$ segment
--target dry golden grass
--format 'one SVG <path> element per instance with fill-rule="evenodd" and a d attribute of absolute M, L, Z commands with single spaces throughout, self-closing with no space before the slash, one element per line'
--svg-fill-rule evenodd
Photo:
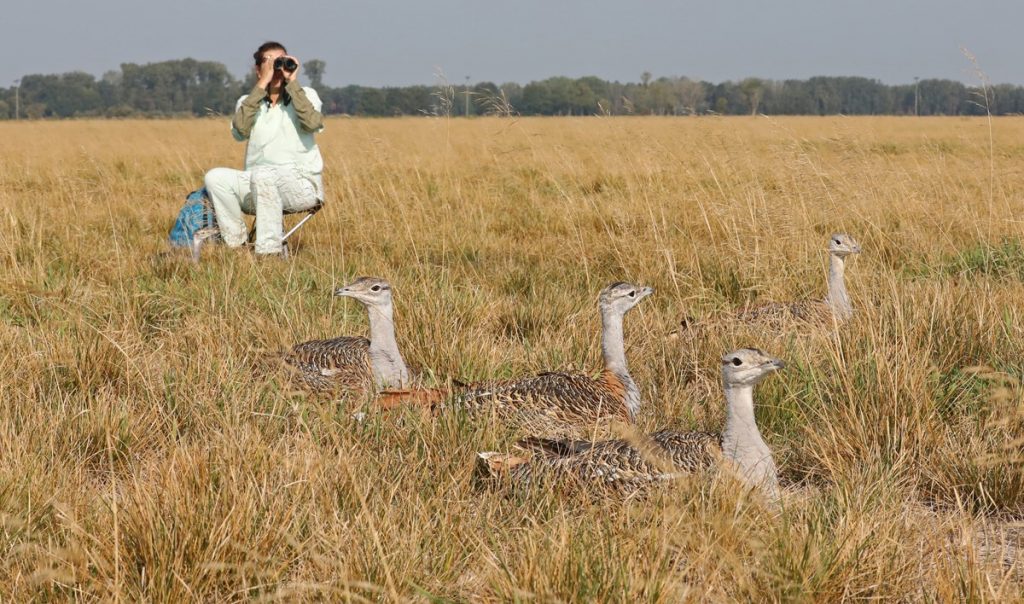
<path fill-rule="evenodd" d="M 199 266 L 159 254 L 183 197 L 213 165 L 238 165 L 243 150 L 230 139 L 226 121 L 0 123 L 0 600 L 619 600 L 1013 600 L 1022 594 L 1022 565 L 1002 537 L 1024 513 L 1024 365 L 1023 120 L 876 118 L 601 118 L 450 121 L 425 119 L 331 120 L 320 140 L 326 160 L 327 208 L 302 232 L 293 261 L 254 262 L 246 253 L 208 247 Z M 627 354 L 645 397 L 640 426 L 716 429 L 724 419 L 720 399 L 696 397 L 687 382 L 713 368 L 725 349 L 759 345 L 791 364 L 760 390 L 758 419 L 792 493 L 779 514 L 743 497 L 725 480 L 692 480 L 642 502 L 602 503 L 546 492 L 510 493 L 473 488 L 474 452 L 509 447 L 509 431 L 452 414 L 433 420 L 413 412 L 351 420 L 352 405 L 291 395 L 278 378 L 252 376 L 259 355 L 303 339 L 364 332 L 362 308 L 329 296 L 332 287 L 357 275 L 386 276 L 395 286 L 399 343 L 407 360 L 445 378 L 475 379 L 599 363 L 597 291 L 620 278 L 655 286 L 657 293 L 627 317 Z M 846 271 L 858 316 L 837 333 L 797 337 L 741 332 L 716 334 L 685 347 L 665 337 L 683 315 L 702 316 L 754 299 L 784 299 L 824 293 L 825 235 L 839 229 L 853 234 L 866 249 Z"/>

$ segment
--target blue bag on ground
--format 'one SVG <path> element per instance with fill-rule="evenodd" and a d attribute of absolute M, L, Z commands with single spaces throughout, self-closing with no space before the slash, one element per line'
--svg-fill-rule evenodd
<path fill-rule="evenodd" d="M 172 246 L 186 247 L 192 245 L 194 234 L 201 229 L 211 227 L 216 227 L 216 218 L 205 187 L 190 193 L 186 198 L 186 202 L 180 211 L 175 224 L 170 232 L 169 240 Z"/>

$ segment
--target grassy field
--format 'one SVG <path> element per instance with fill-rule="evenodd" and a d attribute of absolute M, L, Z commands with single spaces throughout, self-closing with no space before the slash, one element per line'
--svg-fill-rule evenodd
<path fill-rule="evenodd" d="M 126 600 L 567 601 L 788 600 L 1014 600 L 1024 587 L 1024 553 L 1012 567 L 1024 515 L 1024 228 L 1024 119 L 800 118 L 708 118 L 642 118 L 330 120 L 320 140 L 326 163 L 327 207 L 301 234 L 293 261 L 254 261 L 247 253 L 207 247 L 200 266 L 166 254 L 166 234 L 185 196 L 213 165 L 239 165 L 242 153 L 223 120 L 0 123 L 0 579 L 0 601 Z M 646 501 L 606 502 L 548 492 L 510 493 L 473 487 L 474 452 L 509 448 L 512 432 L 452 413 L 434 419 L 414 410 L 353 421 L 354 404 L 294 395 L 278 375 L 253 375 L 259 356 L 304 339 L 365 332 L 365 314 L 356 302 L 329 297 L 332 288 L 360 274 L 386 277 L 395 286 L 397 335 L 405 358 L 440 383 L 600 364 L 596 294 L 607 283 L 625 279 L 657 288 L 626 320 L 627 356 L 642 393 L 641 428 L 719 429 L 725 411 L 718 391 L 703 395 L 689 383 L 712 374 L 722 353 L 739 346 L 759 346 L 790 365 L 759 389 L 757 418 L 790 490 L 777 513 L 716 476 L 682 482 Z M 837 332 L 801 337 L 733 329 L 683 344 L 667 336 L 684 316 L 701 317 L 751 301 L 824 295 L 827 235 L 847 231 L 865 247 L 846 269 L 857 316 Z"/>

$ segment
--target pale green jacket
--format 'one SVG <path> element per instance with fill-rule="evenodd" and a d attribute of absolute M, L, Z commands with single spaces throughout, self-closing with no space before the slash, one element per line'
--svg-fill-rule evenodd
<path fill-rule="evenodd" d="M 232 132 L 237 141 L 247 141 L 244 169 L 248 171 L 258 166 L 294 166 L 315 185 L 318 199 L 323 200 L 323 160 L 318 146 L 315 141 L 315 134 L 323 130 L 322 103 L 314 88 L 300 87 L 296 81 L 290 81 L 285 87 L 281 97 L 276 105 L 271 106 L 266 90 L 257 86 L 247 95 L 238 100 L 232 124 Z"/>

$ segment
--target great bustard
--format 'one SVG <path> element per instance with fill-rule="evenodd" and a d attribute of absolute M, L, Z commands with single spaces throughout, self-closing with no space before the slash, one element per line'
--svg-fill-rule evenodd
<path fill-rule="evenodd" d="M 407 387 L 410 381 L 410 373 L 399 351 L 395 337 L 391 288 L 386 280 L 374 277 L 362 277 L 334 291 L 334 295 L 354 298 L 365 306 L 368 314 L 370 338 L 345 336 L 329 339 L 307 341 L 295 346 L 283 356 L 283 361 L 297 372 L 296 378 L 299 383 L 315 391 L 345 390 L 359 392 Z"/>
<path fill-rule="evenodd" d="M 633 422 L 640 406 L 641 394 L 628 370 L 624 349 L 623 316 L 644 298 L 653 293 L 653 288 L 618 282 L 607 286 L 600 294 L 599 303 L 602 322 L 601 340 L 604 368 L 598 378 L 579 372 L 546 372 L 527 377 L 491 383 L 472 384 L 454 399 L 453 405 L 474 413 L 494 413 L 501 418 L 542 430 L 547 425 L 560 427 L 589 426 L 606 419 L 617 418 L 627 422 Z"/>
<path fill-rule="evenodd" d="M 781 328 L 797 323 L 828 325 L 844 322 L 853 316 L 854 311 L 845 282 L 845 263 L 848 256 L 861 253 L 861 247 L 853 237 L 847 234 L 835 233 L 830 236 L 828 245 L 829 259 L 829 269 L 827 281 L 827 295 L 822 299 L 811 299 L 786 302 L 771 302 L 747 306 L 731 314 L 698 321 L 687 318 L 683 320 L 680 329 L 674 332 L 674 336 L 687 335 L 692 336 L 723 323 L 727 324 L 736 322 L 763 325 L 775 328 Z"/>
<path fill-rule="evenodd" d="M 755 423 L 753 393 L 754 387 L 766 377 L 784 366 L 783 362 L 756 349 L 741 349 L 722 356 L 722 378 L 727 408 L 726 427 L 722 433 L 661 431 L 637 438 L 594 441 L 541 438 L 525 438 L 517 446 L 533 454 L 518 455 L 490 452 L 478 453 L 478 467 L 486 477 L 526 482 L 545 475 L 559 481 L 568 480 L 580 486 L 610 491 L 626 497 L 641 494 L 652 486 L 710 466 L 720 458 L 730 465 L 739 479 L 749 486 L 759 488 L 773 501 L 778 497 L 777 471 L 773 458 Z"/>

